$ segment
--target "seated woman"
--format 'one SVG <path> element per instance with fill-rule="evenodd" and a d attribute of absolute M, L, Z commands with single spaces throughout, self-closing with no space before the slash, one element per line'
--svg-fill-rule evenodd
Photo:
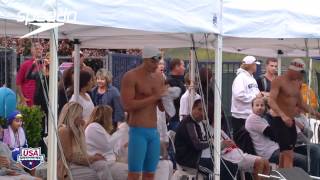
<path fill-rule="evenodd" d="M 7 145 L 0 141 L 0 174 L 1 178 L 0 179 L 7 180 L 15 180 L 19 179 L 28 180 L 40 180 L 41 178 L 34 177 L 25 172 L 22 167 L 18 166 L 17 164 L 12 158 L 10 150 Z"/>
<path fill-rule="evenodd" d="M 10 149 L 12 152 L 12 157 L 16 162 L 21 148 L 28 147 L 27 142 L 26 136 L 23 128 L 22 127 L 23 122 L 22 118 L 22 114 L 17 110 L 16 110 L 9 114 L 9 115 L 7 118 L 7 122 L 8 128 L 6 129 L 4 129 L 3 136 L 3 143 L 7 144 Z"/>
<path fill-rule="evenodd" d="M 127 164 L 118 162 L 116 162 L 116 157 L 113 151 L 114 145 L 119 137 L 120 136 L 114 135 L 110 135 L 112 128 L 112 108 L 109 106 L 98 106 L 94 108 L 91 117 L 85 130 L 85 135 L 87 147 L 87 154 L 92 155 L 98 153 L 103 155 L 106 161 L 98 161 L 93 163 L 92 166 L 95 169 L 100 169 L 106 162 L 110 167 L 104 173 L 103 171 L 104 175 L 98 173 L 98 175 L 101 179 L 116 180 L 122 180 L 127 178 L 128 171 Z M 112 173 L 111 175 L 110 170 Z"/>
<path fill-rule="evenodd" d="M 105 159 L 102 155 L 97 153 L 93 155 L 88 155 L 85 141 L 84 130 L 84 126 L 85 122 L 82 118 L 83 108 L 79 103 L 74 102 L 70 102 L 65 104 L 62 110 L 59 118 L 59 122 L 58 131 L 59 137 L 62 147 L 62 151 L 59 152 L 58 165 L 58 179 L 64 179 L 71 175 L 76 180 L 99 179 L 97 174 L 101 174 L 91 167 L 92 163 Z M 109 169 L 106 163 L 104 168 L 98 169 L 102 171 Z M 63 163 L 65 157 L 66 163 Z"/>

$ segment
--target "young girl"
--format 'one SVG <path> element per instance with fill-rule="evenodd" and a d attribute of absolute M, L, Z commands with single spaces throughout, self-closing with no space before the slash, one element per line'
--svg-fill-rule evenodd
<path fill-rule="evenodd" d="M 23 122 L 22 118 L 22 114 L 17 110 L 16 110 L 9 114 L 9 115 L 7 118 L 8 129 L 4 129 L 3 140 L 3 142 L 8 145 L 8 146 L 12 152 L 12 156 L 15 161 L 17 160 L 17 155 L 18 157 L 21 148 L 26 147 L 28 146 L 26 136 L 23 128 L 22 127 Z"/>

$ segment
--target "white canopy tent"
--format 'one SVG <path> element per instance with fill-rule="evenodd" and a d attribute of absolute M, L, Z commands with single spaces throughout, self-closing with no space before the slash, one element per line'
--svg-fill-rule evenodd
<path fill-rule="evenodd" d="M 161 48 L 168 48 L 191 47 L 191 40 L 190 33 L 185 32 L 177 33 L 153 32 L 149 31 L 135 30 L 131 30 L 119 28 L 105 27 L 97 26 L 81 25 L 69 24 L 65 24 L 59 28 L 58 35 L 59 39 L 79 39 L 81 42 L 81 47 L 86 48 L 122 49 L 133 48 L 142 48 L 146 45 L 150 45 Z M 0 19 L 0 34 L 5 34 L 9 37 L 20 37 L 30 32 L 32 28 L 24 25 L 25 24 L 17 22 L 14 20 L 10 20 Z M 205 42 L 204 33 L 193 33 L 195 41 L 195 46 L 200 47 L 205 47 Z M 51 32 L 45 32 L 35 35 L 35 37 L 44 38 L 49 38 Z M 211 43 L 215 38 L 213 33 L 208 36 L 208 39 Z"/>
<path fill-rule="evenodd" d="M 238 1 L 234 0 L 225 0 L 223 6 L 223 23 L 228 25 L 223 27 L 223 35 L 226 36 L 233 37 L 230 41 L 229 45 L 224 41 L 226 49 L 224 50 L 231 52 L 236 52 L 271 57 L 278 57 L 279 66 L 278 67 L 278 75 L 281 70 L 281 56 L 298 56 L 302 57 L 319 56 L 320 52 L 319 40 L 320 36 L 320 13 L 318 9 L 319 2 L 314 0 L 301 1 L 297 0 L 284 1 L 268 0 L 253 1 L 247 0 Z M 309 69 L 309 89 L 311 84 L 312 64 L 312 58 L 310 58 Z M 308 169 L 310 173 L 310 151 L 309 147 L 307 151 L 308 157 Z M 318 179 L 318 177 L 314 177 L 313 178 Z"/>
<path fill-rule="evenodd" d="M 190 33 L 218 33 L 217 23 L 219 6 L 217 6 L 219 1 L 206 1 L 194 2 L 190 0 L 182 2 L 176 0 L 168 2 L 159 0 L 150 2 L 140 0 L 132 2 L 127 0 L 119 2 L 106 1 L 100 2 L 89 0 L 82 0 L 75 2 L 64 0 L 50 0 L 45 2 L 34 0 L 26 2 L 22 1 L 10 1 L 0 1 L 0 23 L 0 32 L 4 33 L 6 27 L 8 36 L 21 36 L 30 31 L 23 23 L 37 19 L 42 20 L 49 19 L 56 15 L 58 20 L 67 24 L 59 28 L 59 38 L 78 39 L 82 42 L 82 47 L 105 48 L 138 48 L 146 44 L 152 44 L 162 48 L 181 47 L 190 46 L 185 42 L 190 42 Z M 222 34 L 224 38 L 223 47 L 225 51 L 245 53 L 264 56 L 274 56 L 278 49 L 282 50 L 285 56 L 304 56 L 306 50 L 304 39 L 308 38 L 308 44 L 310 52 L 319 50 L 320 24 L 320 12 L 317 7 L 320 3 L 316 0 L 284 0 L 280 2 L 276 0 L 263 0 L 259 1 L 243 0 L 223 0 Z M 49 33 L 42 33 L 40 37 L 49 37 Z M 204 38 L 200 35 L 199 40 L 195 36 L 196 42 Z M 204 44 L 200 43 L 196 45 L 200 47 Z"/>
<path fill-rule="evenodd" d="M 279 53 L 279 50 L 281 50 L 282 56 L 289 57 L 305 57 L 307 53 L 307 50 L 309 50 L 309 57 L 316 56 L 320 56 L 320 40 L 318 39 L 291 38 L 283 39 L 282 38 L 276 39 L 267 38 L 263 39 L 255 38 L 244 38 L 224 37 L 223 42 L 224 40 L 224 51 L 244 54 L 248 54 L 257 56 L 270 57 L 278 57 Z"/>
<path fill-rule="evenodd" d="M 320 5 L 320 2 L 315 0 L 307 0 L 303 1 L 295 0 L 285 0 L 281 1 L 271 0 L 262 0 L 258 1 L 244 0 L 239 1 L 233 0 L 224 0 L 223 5 L 223 20 L 224 51 L 255 55 L 259 56 L 274 57 L 278 57 L 278 50 L 282 50 L 284 56 L 298 56 L 302 57 L 306 56 L 308 48 L 310 56 L 319 56 L 320 18 L 320 13 L 317 7 Z M 307 45 L 305 39 L 309 39 Z"/>
<path fill-rule="evenodd" d="M 118 2 L 110 1 L 104 1 L 100 2 L 91 0 L 81 0 L 72 2 L 67 0 L 52 0 L 44 1 L 32 0 L 27 2 L 23 1 L 0 1 L 0 7 L 2 10 L 0 13 L 0 18 L 14 20 L 25 23 L 35 21 L 46 21 L 51 22 L 56 21 L 66 23 L 91 26 L 95 28 L 94 26 L 119 28 L 126 29 L 126 35 L 131 35 L 130 30 L 136 30 L 167 33 L 179 33 L 183 32 L 190 33 L 205 32 L 218 33 L 216 26 L 218 10 L 219 6 L 216 5 L 218 1 L 212 1 L 204 0 L 196 2 L 188 0 L 182 2 L 178 0 L 166 1 L 159 0 L 151 1 L 138 0 L 134 1 L 125 0 Z M 105 29 L 104 35 L 108 37 L 108 29 Z"/>
<path fill-rule="evenodd" d="M 236 1 L 238 0 L 224 0 L 223 5 L 223 35 L 228 36 L 246 38 L 320 38 L 319 28 L 320 30 L 320 13 L 318 9 L 320 2 L 313 0 L 304 0 L 303 2 L 298 0 L 285 0 L 281 1 L 273 0 L 262 0 L 258 1 L 246 0 Z"/>
<path fill-rule="evenodd" d="M 59 31 L 59 36 L 56 27 L 50 34 L 52 52 L 55 52 L 57 38 L 63 38 L 78 39 L 82 42 L 81 47 L 110 48 L 141 48 L 146 45 L 151 45 L 163 48 L 184 47 L 201 46 L 197 43 L 204 40 L 202 33 L 218 33 L 216 24 L 219 23 L 218 8 L 219 1 L 211 1 L 205 0 L 196 2 L 189 0 L 181 2 L 177 0 L 172 1 L 146 1 L 142 0 L 134 1 L 123 1 L 119 2 L 107 1 L 101 2 L 86 0 L 78 1 L 74 3 L 64 0 L 59 1 L 48 1 L 44 2 L 34 1 L 25 2 L 21 1 L 0 1 L 0 8 L 4 10 L 0 12 L 0 19 L 4 20 L 1 24 L 1 33 L 7 36 L 18 37 L 30 32 L 28 28 L 22 26 L 24 22 L 28 25 L 28 22 L 36 20 L 41 21 L 52 21 L 59 20 L 66 23 Z M 51 65 L 50 88 L 57 86 L 51 83 L 56 81 L 57 74 L 52 70 L 57 68 L 57 64 Z M 48 179 L 55 179 L 56 169 L 55 164 L 48 168 Z M 56 103 L 54 99 L 51 103 L 54 116 L 51 122 L 56 122 Z M 49 139 L 49 149 L 56 149 L 55 136 Z M 55 163 L 56 154 L 49 153 L 49 160 Z M 51 55 L 52 61 L 58 62 L 56 53 Z M 40 33 L 38 37 L 49 37 L 49 33 Z M 56 97 L 57 93 L 52 90 L 49 92 L 51 97 Z M 190 33 L 194 33 L 195 44 L 191 40 Z M 49 134 L 53 135 L 54 131 L 53 127 L 49 128 Z M 219 171 L 219 165 L 215 168 Z M 79 53 L 75 58 L 79 58 Z M 79 49 L 77 45 L 75 49 Z M 16 20 L 21 21 L 17 23 Z"/>
<path fill-rule="evenodd" d="M 92 48 L 109 48 L 116 49 L 137 48 L 141 48 L 146 45 L 152 45 L 161 48 L 167 48 L 190 47 L 191 43 L 190 34 L 186 33 L 171 33 L 155 32 L 136 30 L 129 30 L 120 28 L 67 24 L 66 24 L 59 28 L 58 37 L 62 39 L 79 39 L 81 42 L 81 47 Z M 283 52 L 282 56 L 293 57 L 305 57 L 307 48 L 304 38 L 249 38 L 229 37 L 225 36 L 223 39 L 223 51 L 267 57 L 278 57 L 278 49 Z M 10 20 L 0 19 L 0 33 L 9 37 L 20 37 L 31 31 L 31 28 L 14 20 Z M 309 56 L 320 56 L 320 39 L 316 38 L 308 39 Z M 196 47 L 206 47 L 206 45 L 204 33 L 195 33 L 194 36 Z M 212 33 L 208 35 L 208 42 L 209 48 L 214 48 L 213 41 L 214 43 L 216 36 Z M 37 35 L 37 37 L 49 38 L 49 32 L 44 32 Z"/>

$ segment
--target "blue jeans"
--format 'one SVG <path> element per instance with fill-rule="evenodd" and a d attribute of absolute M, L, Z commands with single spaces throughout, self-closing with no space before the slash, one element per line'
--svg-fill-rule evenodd
<path fill-rule="evenodd" d="M 293 162 L 294 166 L 295 166 L 299 167 L 303 169 L 307 172 L 307 157 L 305 155 L 297 153 L 294 152 L 294 158 Z M 279 149 L 275 151 L 270 158 L 269 161 L 270 162 L 274 163 L 279 164 L 279 159 L 280 151 Z"/>
<path fill-rule="evenodd" d="M 320 176 L 320 144 L 310 144 L 308 145 L 310 148 L 310 174 L 314 176 Z M 294 149 L 295 152 L 307 156 L 307 145 L 302 145 L 303 146 L 299 146 Z"/>

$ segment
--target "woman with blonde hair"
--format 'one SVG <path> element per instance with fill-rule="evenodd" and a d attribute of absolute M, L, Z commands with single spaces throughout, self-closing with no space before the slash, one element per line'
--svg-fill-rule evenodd
<path fill-rule="evenodd" d="M 113 149 L 120 136 L 116 134 L 111 136 L 112 126 L 112 108 L 109 106 L 98 106 L 94 108 L 91 117 L 85 130 L 85 134 L 87 146 L 87 153 L 90 155 L 96 154 L 98 153 L 103 155 L 105 159 L 104 163 L 107 163 L 109 168 L 103 172 L 104 174 L 103 176 L 99 174 L 99 170 L 97 175 L 105 178 L 103 179 L 107 179 L 120 180 L 127 179 L 127 175 L 128 171 L 127 164 L 118 162 L 116 162 L 116 157 L 114 153 Z M 99 169 L 104 166 L 102 161 L 92 163 L 92 167 L 95 169 Z M 111 175 L 110 170 L 112 173 Z"/>
<path fill-rule="evenodd" d="M 114 131 L 117 129 L 118 124 L 124 120 L 124 111 L 122 106 L 120 102 L 120 93 L 118 89 L 112 85 L 112 76 L 111 72 L 110 72 L 105 69 L 99 69 L 96 74 L 96 78 L 97 86 L 92 89 L 91 93 L 91 97 L 93 102 L 95 106 L 100 105 L 108 105 L 113 109 L 112 116 L 112 120 Z"/>
<path fill-rule="evenodd" d="M 87 149 L 85 141 L 84 132 L 84 125 L 85 123 L 82 116 L 83 108 L 79 103 L 74 102 L 70 102 L 65 104 L 61 112 L 59 119 L 59 124 L 58 131 L 59 137 L 62 147 L 62 151 L 67 163 L 68 168 L 64 168 L 66 167 L 61 163 L 63 162 L 60 151 L 60 156 L 58 162 L 58 176 L 59 180 L 64 179 L 71 175 L 72 175 L 73 179 L 79 180 L 94 179 L 99 179 L 96 172 L 90 165 L 95 162 L 100 160 L 104 160 L 104 157 L 100 154 L 97 153 L 92 155 L 87 155 Z M 67 169 L 70 169 L 70 173 L 67 173 Z"/>

